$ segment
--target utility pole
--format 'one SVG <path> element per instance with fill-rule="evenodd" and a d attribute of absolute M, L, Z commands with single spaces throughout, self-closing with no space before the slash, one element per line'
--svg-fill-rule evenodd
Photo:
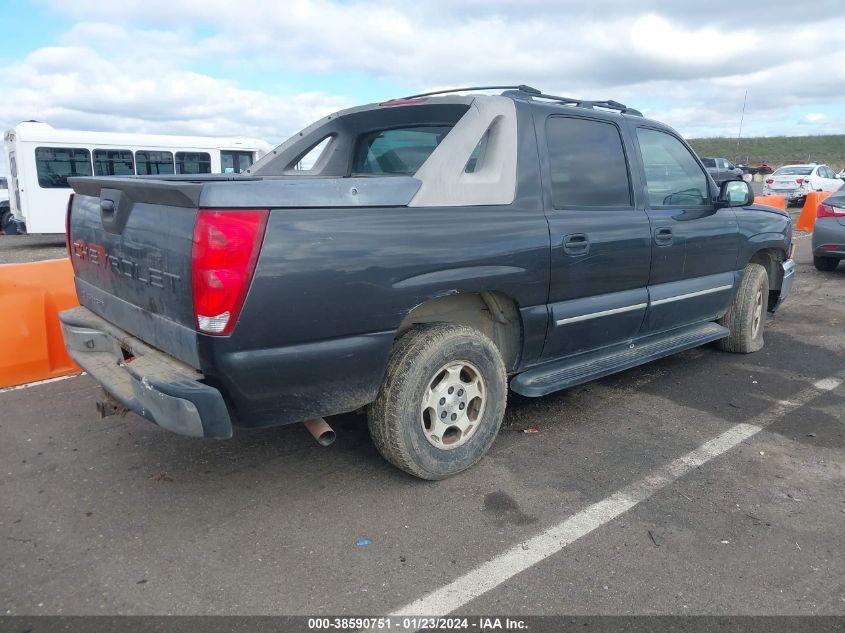
<path fill-rule="evenodd" d="M 739 159 L 739 152 L 740 142 L 744 120 L 744 116 L 746 107 L 747 97 L 747 90 L 746 88 L 744 96 L 738 135 L 737 140 L 737 148 L 736 152 L 737 160 Z"/>

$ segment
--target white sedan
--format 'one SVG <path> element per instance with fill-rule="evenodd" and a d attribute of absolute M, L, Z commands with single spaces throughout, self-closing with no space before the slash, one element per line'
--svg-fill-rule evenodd
<path fill-rule="evenodd" d="M 763 187 L 763 195 L 775 194 L 784 195 L 787 201 L 799 203 L 806 199 L 807 193 L 813 191 L 837 191 L 844 183 L 831 168 L 826 165 L 805 164 L 803 165 L 789 165 L 779 168 L 767 178 Z"/>

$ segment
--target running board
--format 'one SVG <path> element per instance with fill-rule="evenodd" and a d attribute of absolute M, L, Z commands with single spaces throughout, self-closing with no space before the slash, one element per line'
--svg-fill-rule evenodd
<path fill-rule="evenodd" d="M 712 322 L 675 329 L 669 332 L 641 338 L 623 346 L 615 346 L 609 350 L 594 352 L 532 368 L 514 377 L 509 387 L 518 394 L 529 397 L 542 396 L 555 391 L 567 388 L 621 371 L 685 350 L 727 337 L 730 330 Z"/>

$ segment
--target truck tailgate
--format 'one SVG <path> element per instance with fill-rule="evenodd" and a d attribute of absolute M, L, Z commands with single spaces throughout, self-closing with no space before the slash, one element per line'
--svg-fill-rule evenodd
<path fill-rule="evenodd" d="M 104 179 L 87 178 L 70 180 L 75 192 L 69 226 L 71 253 L 80 303 L 125 331 L 195 367 L 199 367 L 192 300 L 191 277 L 192 240 L 201 183 L 191 182 L 112 178 Z"/>

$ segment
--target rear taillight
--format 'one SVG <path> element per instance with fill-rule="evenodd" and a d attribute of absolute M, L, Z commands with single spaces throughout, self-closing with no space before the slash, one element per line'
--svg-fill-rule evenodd
<path fill-rule="evenodd" d="M 72 259 L 71 245 L 70 238 L 70 232 L 71 216 L 72 208 L 74 197 L 74 193 L 71 193 L 69 196 L 68 202 L 66 210 L 65 227 L 66 248 L 68 253 L 68 257 Z"/>
<path fill-rule="evenodd" d="M 820 203 L 817 208 L 817 213 L 816 211 L 817 218 L 832 217 L 845 217 L 845 208 L 841 207 L 837 207 L 830 205 Z"/>
<path fill-rule="evenodd" d="M 254 274 L 256 263 L 263 239 L 269 211 L 265 209 L 259 210 L 219 210 L 199 209 L 192 244 L 192 283 L 194 311 L 199 332 L 217 335 L 229 335 L 236 323 Z"/>
<path fill-rule="evenodd" d="M 800 185 L 804 182 L 804 179 L 802 178 L 797 178 L 796 181 L 797 184 Z"/>
<path fill-rule="evenodd" d="M 766 183 L 770 185 L 774 183 L 774 179 L 768 179 L 767 178 Z"/>

